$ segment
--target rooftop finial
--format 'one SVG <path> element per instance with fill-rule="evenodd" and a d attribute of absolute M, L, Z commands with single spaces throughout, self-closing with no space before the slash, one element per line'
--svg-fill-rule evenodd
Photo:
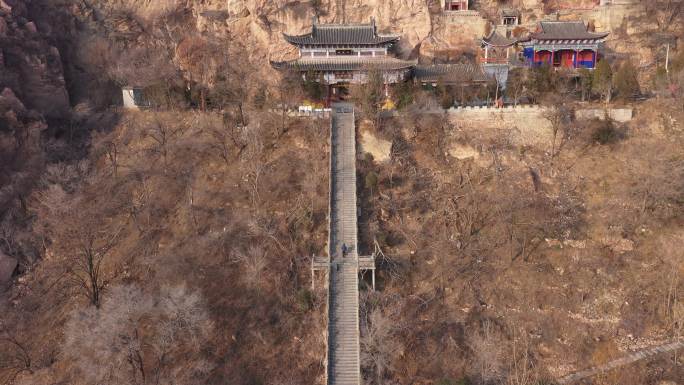
<path fill-rule="evenodd" d="M 376 24 L 375 19 L 372 15 L 371 18 L 371 25 L 374 31 L 376 28 Z"/>

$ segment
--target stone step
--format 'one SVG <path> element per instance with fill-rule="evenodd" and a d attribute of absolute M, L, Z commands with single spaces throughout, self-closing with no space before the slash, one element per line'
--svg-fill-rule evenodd
<path fill-rule="evenodd" d="M 328 385 L 360 385 L 360 366 L 358 310 L 359 299 L 358 290 L 358 260 L 355 255 L 356 249 L 352 255 L 342 256 L 340 250 L 343 244 L 350 246 L 355 245 L 357 237 L 358 215 L 356 195 L 357 183 L 356 166 L 354 114 L 346 113 L 337 114 L 334 104 L 332 117 L 331 136 L 331 160 L 330 175 L 331 183 L 329 220 L 331 244 L 329 249 L 333 263 L 339 263 L 339 267 L 331 269 L 329 277 L 330 293 L 328 315 L 329 319 L 328 378 Z M 350 106 L 344 104 L 345 109 Z"/>

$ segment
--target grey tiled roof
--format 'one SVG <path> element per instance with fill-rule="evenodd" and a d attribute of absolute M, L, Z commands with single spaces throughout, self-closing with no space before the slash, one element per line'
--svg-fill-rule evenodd
<path fill-rule="evenodd" d="M 538 31 L 531 34 L 530 37 L 539 40 L 564 40 L 562 39 L 585 40 L 602 39 L 609 35 L 606 33 L 593 33 L 588 31 L 586 26 L 583 21 L 541 21 L 539 25 Z"/>
<path fill-rule="evenodd" d="M 498 32 L 496 28 L 487 37 L 483 38 L 483 42 L 490 45 L 495 46 L 503 47 L 510 46 L 514 45 L 518 40 L 515 38 L 510 38 Z"/>
<path fill-rule="evenodd" d="M 520 11 L 516 9 L 509 8 L 505 8 L 501 10 L 500 13 L 502 17 L 520 17 Z"/>
<path fill-rule="evenodd" d="M 465 63 L 461 64 L 446 64 L 423 66 L 415 66 L 414 75 L 417 80 L 424 82 L 433 83 L 441 81 L 447 83 L 487 82 L 493 80 L 485 74 L 480 66 L 472 63 Z"/>
<path fill-rule="evenodd" d="M 333 58 L 301 58 L 296 60 L 283 62 L 271 62 L 273 67 L 279 69 L 292 69 L 302 71 L 344 71 L 367 70 L 382 70 L 387 71 L 394 70 L 409 69 L 416 65 L 416 61 L 406 61 L 393 58 L 374 58 L 352 57 L 344 58 L 337 57 Z"/>
<path fill-rule="evenodd" d="M 290 43 L 294 45 L 388 45 L 395 42 L 399 39 L 399 35 L 378 35 L 376 26 L 372 23 L 368 24 L 313 24 L 311 33 L 295 36 L 283 34 L 285 39 Z"/>

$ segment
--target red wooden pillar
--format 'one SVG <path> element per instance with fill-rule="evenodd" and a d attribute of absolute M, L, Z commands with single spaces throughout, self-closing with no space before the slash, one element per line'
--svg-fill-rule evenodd
<path fill-rule="evenodd" d="M 554 67 L 555 57 L 555 52 L 552 48 L 551 52 L 551 56 L 550 67 Z"/>

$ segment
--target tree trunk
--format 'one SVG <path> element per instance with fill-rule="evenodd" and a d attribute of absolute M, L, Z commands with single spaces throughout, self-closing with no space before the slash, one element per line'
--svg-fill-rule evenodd
<path fill-rule="evenodd" d="M 206 110 L 206 90 L 202 87 L 200 91 L 200 108 L 202 112 L 205 112 Z"/>
<path fill-rule="evenodd" d="M 239 102 L 238 105 L 240 117 L 241 125 L 243 128 L 245 125 L 245 121 L 243 109 L 243 105 L 242 102 Z"/>

